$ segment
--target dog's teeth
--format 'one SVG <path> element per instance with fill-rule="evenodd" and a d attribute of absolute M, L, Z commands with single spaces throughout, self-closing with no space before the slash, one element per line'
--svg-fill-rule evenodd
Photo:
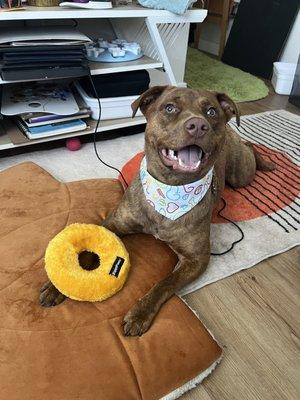
<path fill-rule="evenodd" d="M 198 168 L 200 165 L 201 161 L 199 160 L 195 166 L 195 168 Z"/>
<path fill-rule="evenodd" d="M 185 167 L 185 165 L 181 159 L 179 157 L 179 165 L 183 167 Z"/>
<path fill-rule="evenodd" d="M 175 154 L 174 150 L 169 149 L 169 157 L 172 159 L 176 160 L 177 158 Z"/>

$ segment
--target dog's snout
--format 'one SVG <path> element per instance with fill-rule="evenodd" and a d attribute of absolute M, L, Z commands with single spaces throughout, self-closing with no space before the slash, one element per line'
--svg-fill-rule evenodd
<path fill-rule="evenodd" d="M 209 126 L 206 120 L 204 119 L 195 117 L 190 119 L 185 123 L 185 128 L 188 133 L 193 136 L 201 136 L 206 133 L 209 129 Z"/>

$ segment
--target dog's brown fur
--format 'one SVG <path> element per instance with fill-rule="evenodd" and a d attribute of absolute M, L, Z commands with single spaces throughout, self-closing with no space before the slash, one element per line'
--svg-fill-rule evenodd
<path fill-rule="evenodd" d="M 207 267 L 210 257 L 210 223 L 212 210 L 220 198 L 226 181 L 229 185 L 236 188 L 245 186 L 253 180 L 256 169 L 265 170 L 272 170 L 274 165 L 266 161 L 255 151 L 250 143 L 243 143 L 239 136 L 226 124 L 234 114 L 239 124 L 238 108 L 226 94 L 163 86 L 157 86 L 148 90 L 132 104 L 134 115 L 139 107 L 147 119 L 145 142 L 145 151 L 149 173 L 161 182 L 172 185 L 181 185 L 194 182 L 205 175 L 214 164 L 213 184 L 201 202 L 185 215 L 175 220 L 167 219 L 152 208 L 146 201 L 140 179 L 138 175 L 126 191 L 122 200 L 117 209 L 102 224 L 120 236 L 140 232 L 151 234 L 165 242 L 178 254 L 179 261 L 176 269 L 163 280 L 155 285 L 144 297 L 137 302 L 124 318 L 124 334 L 129 335 L 140 335 L 147 331 L 163 303 L 169 299 L 174 293 L 197 278 Z M 176 171 L 165 165 L 159 153 L 160 148 L 179 149 L 189 145 L 199 145 L 209 157 L 196 172 L 184 172 Z M 54 286 L 48 283 L 41 292 L 41 305 L 48 306 L 59 304 L 65 299 Z M 209 129 L 203 136 L 191 136 L 185 128 L 187 121 L 195 117 L 200 118 L 209 124 Z M 175 105 L 176 112 L 170 114 L 166 112 L 166 104 Z M 214 107 L 217 116 L 206 115 L 208 107 Z"/>

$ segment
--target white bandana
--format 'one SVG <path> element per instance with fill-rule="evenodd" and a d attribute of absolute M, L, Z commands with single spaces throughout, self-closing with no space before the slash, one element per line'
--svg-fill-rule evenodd
<path fill-rule="evenodd" d="M 172 220 L 176 220 L 188 212 L 200 202 L 207 192 L 211 184 L 213 175 L 213 166 L 208 172 L 205 177 L 189 184 L 178 186 L 171 186 L 158 181 L 147 171 L 147 167 L 146 158 L 144 157 L 141 163 L 140 172 L 140 177 L 146 199 L 149 204 L 158 212 L 167 218 Z"/>

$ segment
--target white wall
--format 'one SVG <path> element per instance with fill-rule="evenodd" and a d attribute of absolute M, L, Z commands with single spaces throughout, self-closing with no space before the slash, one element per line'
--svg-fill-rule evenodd
<path fill-rule="evenodd" d="M 289 35 L 282 53 L 280 59 L 280 61 L 284 62 L 293 63 L 297 63 L 300 51 L 300 11 L 299 11 Z"/>

